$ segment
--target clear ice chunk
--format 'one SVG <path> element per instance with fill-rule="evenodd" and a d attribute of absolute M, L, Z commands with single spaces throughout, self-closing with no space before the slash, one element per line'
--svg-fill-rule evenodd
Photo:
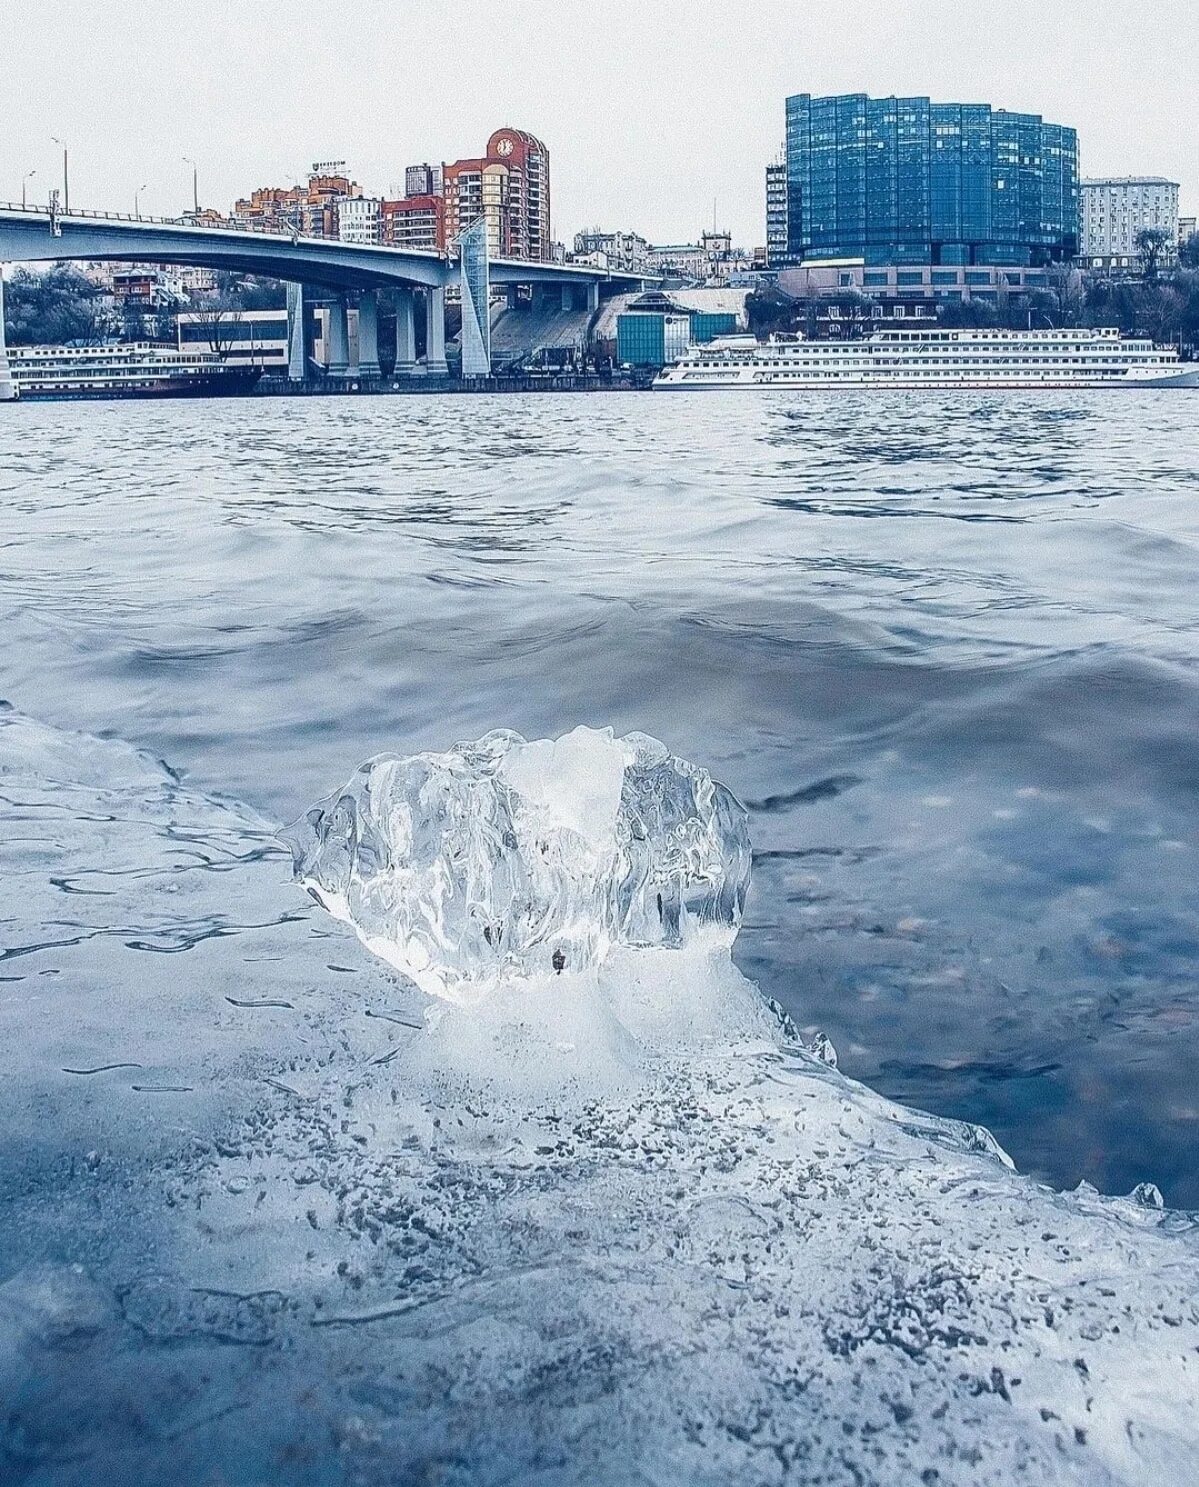
<path fill-rule="evenodd" d="M 311 809 L 282 835 L 293 853 L 295 875 L 327 910 L 351 924 L 368 947 L 428 992 L 455 1001 L 472 1001 L 500 982 L 599 966 L 613 947 L 680 947 L 695 942 L 730 945 L 741 921 L 751 862 L 747 813 L 728 789 L 648 735 L 579 728 L 556 740 L 530 741 L 503 729 L 440 754 L 380 755 L 363 764 L 343 789 Z"/>

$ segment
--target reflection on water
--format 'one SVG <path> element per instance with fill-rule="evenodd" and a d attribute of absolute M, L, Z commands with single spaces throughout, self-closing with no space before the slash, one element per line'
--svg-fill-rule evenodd
<path fill-rule="evenodd" d="M 752 805 L 757 864 L 740 963 L 805 1026 L 828 1031 L 848 1072 L 911 1104 L 987 1123 L 1024 1169 L 1117 1192 L 1153 1177 L 1173 1203 L 1199 1206 L 1199 1106 L 1191 1076 L 1199 1046 L 1193 975 L 1199 931 L 1193 890 L 1199 797 L 1195 655 L 1199 425 L 1185 393 L 1072 395 L 558 397 L 34 406 L 0 420 L 0 612 L 6 637 L 0 695 L 44 722 L 133 740 L 214 789 L 287 819 L 373 750 L 437 747 L 499 725 L 551 737 L 580 722 L 648 731 L 710 767 Z M 29 923 L 21 944 L 69 937 L 61 925 Z M 62 902 L 104 886 L 70 882 Z"/>

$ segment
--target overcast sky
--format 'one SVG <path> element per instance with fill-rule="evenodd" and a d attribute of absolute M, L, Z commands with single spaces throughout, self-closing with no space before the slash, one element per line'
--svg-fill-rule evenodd
<path fill-rule="evenodd" d="M 201 203 L 224 209 L 255 185 L 289 183 L 319 159 L 343 159 L 370 194 L 401 187 L 404 164 L 478 154 L 492 129 L 505 124 L 532 130 L 550 149 L 554 233 L 564 240 L 588 224 L 635 229 L 658 242 L 691 239 L 715 217 L 749 247 L 764 240 L 762 169 L 782 141 L 784 96 L 799 91 L 920 94 L 1036 112 L 1079 129 L 1083 174 L 1163 174 L 1181 182 L 1184 213 L 1199 209 L 1199 7 L 1194 0 L 989 0 L 984 4 L 955 0 L 751 0 L 215 0 L 0 0 L 3 76 L 0 98 L 0 199 L 20 199 L 24 173 L 34 200 L 60 179 L 61 160 L 51 134 L 69 142 L 72 204 L 130 211 L 139 186 L 143 212 L 177 213 L 191 203 L 190 155 L 198 161 Z"/>

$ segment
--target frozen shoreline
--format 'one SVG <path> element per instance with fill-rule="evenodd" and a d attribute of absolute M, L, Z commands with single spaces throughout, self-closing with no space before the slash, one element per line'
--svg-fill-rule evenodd
<path fill-rule="evenodd" d="M 438 1472 L 446 1482 L 1166 1483 L 1185 1480 L 1194 1458 L 1199 1387 L 1199 1239 L 1189 1217 L 1087 1192 L 1058 1195 L 1002 1167 L 973 1129 L 893 1106 L 778 1038 L 754 991 L 720 955 L 680 963 L 689 999 L 652 957 L 552 993 L 553 1024 L 536 1008 L 448 1009 L 430 1030 L 419 999 L 289 884 L 270 824 L 233 802 L 209 799 L 125 745 L 56 732 L 0 711 L 0 785 L 6 817 L 0 1016 L 9 1053 L 0 1274 L 0 1459 L 19 1482 L 238 1480 L 392 1482 Z M 604 1021 L 603 1057 L 581 1044 Z"/>

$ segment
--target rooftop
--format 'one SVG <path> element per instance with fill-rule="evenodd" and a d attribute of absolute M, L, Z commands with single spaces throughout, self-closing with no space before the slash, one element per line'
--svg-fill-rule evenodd
<path fill-rule="evenodd" d="M 1158 176 L 1110 176 L 1108 177 L 1086 177 L 1081 180 L 1081 186 L 1151 185 L 1170 186 L 1180 190 L 1179 184 L 1166 178 Z"/>

